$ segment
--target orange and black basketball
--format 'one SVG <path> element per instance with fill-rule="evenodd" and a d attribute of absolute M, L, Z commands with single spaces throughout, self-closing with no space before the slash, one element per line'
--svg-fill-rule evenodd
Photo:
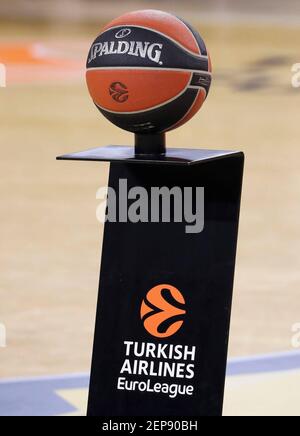
<path fill-rule="evenodd" d="M 102 114 L 113 123 L 126 130 L 136 133 L 156 133 L 165 132 L 180 126 L 192 118 L 201 107 L 209 92 L 211 81 L 211 63 L 205 43 L 197 31 L 184 21 L 170 14 L 154 10 L 147 10 L 129 13 L 113 21 L 105 27 L 102 33 L 97 37 L 90 50 L 87 61 L 87 83 L 92 99 Z"/>

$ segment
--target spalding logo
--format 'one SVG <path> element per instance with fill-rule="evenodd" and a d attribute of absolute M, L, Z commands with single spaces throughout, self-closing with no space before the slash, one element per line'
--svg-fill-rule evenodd
<path fill-rule="evenodd" d="M 144 42 L 136 41 L 109 41 L 111 42 L 96 43 L 91 47 L 90 54 L 88 61 L 89 64 L 98 57 L 113 55 L 126 55 L 130 56 L 139 57 L 143 59 L 148 59 L 153 62 L 162 65 L 161 58 L 163 48 L 163 44 L 157 43 Z"/>
<path fill-rule="evenodd" d="M 123 103 L 127 101 L 129 97 L 128 88 L 123 83 L 119 82 L 115 82 L 110 85 L 109 92 L 113 99 L 119 103 Z"/>
<path fill-rule="evenodd" d="M 124 38 L 128 36 L 132 33 L 132 30 L 127 28 L 123 29 L 122 29 L 117 32 L 115 36 L 118 39 Z"/>
<path fill-rule="evenodd" d="M 159 338 L 166 338 L 175 334 L 182 327 L 184 320 L 184 315 L 186 314 L 184 297 L 178 289 L 170 285 L 158 285 L 150 290 L 142 303 L 141 308 L 140 315 L 145 328 L 152 336 Z"/>

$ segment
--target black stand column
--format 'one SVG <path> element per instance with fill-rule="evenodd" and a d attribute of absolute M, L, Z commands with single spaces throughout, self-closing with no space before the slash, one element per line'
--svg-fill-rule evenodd
<path fill-rule="evenodd" d="M 107 222 L 105 226 L 94 348 L 88 407 L 88 416 L 221 416 L 222 410 L 236 250 L 244 158 L 242 153 L 226 152 L 196 151 L 197 159 L 189 159 L 187 150 L 169 150 L 164 160 L 141 160 L 128 149 L 126 159 L 118 159 L 113 151 L 96 150 L 62 157 L 62 159 L 97 160 L 112 160 L 109 184 L 119 194 L 119 180 L 127 180 L 128 189 L 138 186 L 145 188 L 150 197 L 151 187 L 194 187 L 204 187 L 205 218 L 203 231 L 199 233 L 186 233 L 187 222 L 155 223 Z M 196 209 L 196 198 L 192 197 L 193 204 Z"/>

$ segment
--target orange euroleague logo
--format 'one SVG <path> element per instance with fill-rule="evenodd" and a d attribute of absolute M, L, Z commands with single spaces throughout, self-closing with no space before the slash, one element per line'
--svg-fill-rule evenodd
<path fill-rule="evenodd" d="M 151 289 L 142 303 L 140 313 L 142 321 L 146 330 L 153 336 L 159 338 L 166 338 L 175 334 L 182 327 L 184 320 L 184 315 L 186 314 L 184 297 L 178 289 L 173 286 L 162 284 L 164 285 L 159 285 Z"/>

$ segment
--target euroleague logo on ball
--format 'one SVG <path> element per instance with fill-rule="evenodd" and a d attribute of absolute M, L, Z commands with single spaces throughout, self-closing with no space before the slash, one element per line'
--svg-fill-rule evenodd
<path fill-rule="evenodd" d="M 143 301 L 141 307 L 140 314 L 144 327 L 148 333 L 157 338 L 166 338 L 172 336 L 179 331 L 183 324 L 186 312 L 185 307 L 185 300 L 181 292 L 173 286 L 169 285 L 158 285 L 150 290 Z"/>
<path fill-rule="evenodd" d="M 110 94 L 115 101 L 119 103 L 123 103 L 127 101 L 129 97 L 129 95 L 128 88 L 123 83 L 119 82 L 114 82 L 110 85 L 109 92 Z"/>

